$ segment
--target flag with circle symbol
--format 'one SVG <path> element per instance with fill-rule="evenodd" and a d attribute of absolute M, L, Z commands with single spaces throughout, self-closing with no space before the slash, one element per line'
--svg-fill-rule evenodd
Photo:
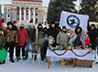
<path fill-rule="evenodd" d="M 87 30 L 87 26 L 89 17 L 88 15 L 77 14 L 64 11 L 62 11 L 61 13 L 60 22 L 60 26 L 59 24 L 60 27 L 65 26 L 66 26 L 67 29 L 69 29 L 73 30 L 77 27 L 79 26 L 80 27 L 84 30 L 86 31 Z"/>

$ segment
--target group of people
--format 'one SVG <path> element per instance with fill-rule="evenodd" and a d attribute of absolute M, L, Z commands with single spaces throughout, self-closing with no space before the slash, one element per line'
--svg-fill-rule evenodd
<path fill-rule="evenodd" d="M 96 42 L 97 43 L 96 40 L 96 39 L 98 35 L 97 30 L 95 26 L 96 25 L 92 25 L 88 27 L 88 31 L 83 31 L 81 27 L 78 27 L 74 30 L 70 30 L 68 29 L 64 26 L 60 28 L 59 26 L 59 22 L 58 21 L 54 21 L 50 24 L 49 28 L 45 27 L 43 28 L 42 24 L 39 24 L 36 29 L 33 23 L 33 21 L 30 21 L 30 25 L 29 25 L 25 27 L 22 23 L 18 29 L 17 23 L 15 20 L 12 24 L 12 22 L 8 22 L 7 25 L 7 27 L 4 26 L 4 20 L 2 20 L 2 22 L 0 24 L 0 49 L 5 48 L 9 53 L 9 57 L 11 62 L 13 63 L 15 62 L 14 57 L 14 48 L 16 51 L 16 59 L 17 61 L 21 60 L 21 56 L 20 55 L 22 50 L 22 54 L 23 60 L 29 59 L 28 58 L 29 55 L 28 52 L 31 44 L 32 53 L 37 52 L 36 48 L 35 50 L 35 45 L 38 44 L 38 48 L 40 49 L 41 55 L 41 59 L 43 62 L 46 56 L 47 48 L 50 43 L 49 44 L 49 39 L 51 36 L 54 40 L 51 45 L 54 47 L 59 44 L 67 44 L 69 43 L 75 47 L 73 48 L 78 48 L 79 46 L 80 45 L 85 46 L 85 47 L 90 44 L 91 44 L 91 48 L 95 50 L 96 46 Z M 5 62 L 6 61 L 2 62 L 5 63 Z M 37 32 L 38 29 L 38 34 Z M 32 56 L 33 58 L 33 55 Z M 36 60 L 36 57 L 35 58 Z"/>
<path fill-rule="evenodd" d="M 10 61 L 14 63 L 15 61 L 14 60 L 14 56 L 13 58 L 14 54 L 14 50 L 16 47 L 16 57 L 18 61 L 20 58 L 20 52 L 21 50 L 20 49 L 22 48 L 22 56 L 24 60 L 26 58 L 25 53 L 25 48 L 26 44 L 28 41 L 28 33 L 26 29 L 25 29 L 23 24 L 21 24 L 19 29 L 18 30 L 17 23 L 15 20 L 12 24 L 12 22 L 8 22 L 7 25 L 7 27 L 4 26 L 4 22 L 3 20 L 1 24 L 0 25 L 0 30 L 1 32 L 0 36 L 1 34 L 1 39 L 0 40 L 2 41 L 1 45 L 2 47 L 0 49 L 2 48 L 7 49 L 5 50 L 9 52 L 9 55 Z M 5 63 L 5 62 L 6 61 L 2 62 Z"/>
<path fill-rule="evenodd" d="M 90 27 L 89 25 L 87 31 L 83 30 L 81 27 L 77 27 L 75 28 L 77 29 L 73 30 L 68 29 L 64 26 L 60 28 L 57 24 L 54 23 L 56 22 L 52 23 L 51 23 L 50 27 L 48 33 L 49 31 L 48 35 L 53 37 L 55 41 L 55 43 L 51 45 L 55 45 L 53 46 L 60 44 L 71 44 L 74 48 L 78 48 L 81 46 L 79 45 L 86 47 L 89 45 L 91 45 L 91 48 L 95 50 L 96 49 L 96 45 L 98 42 L 95 42 L 98 40 L 96 40 L 98 36 L 98 32 L 94 24 L 93 23 Z"/>

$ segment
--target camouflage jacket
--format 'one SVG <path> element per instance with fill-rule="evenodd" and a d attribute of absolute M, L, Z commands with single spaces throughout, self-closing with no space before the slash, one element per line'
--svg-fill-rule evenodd
<path fill-rule="evenodd" d="M 8 27 L 5 31 L 5 42 L 12 43 L 12 42 L 17 43 L 18 43 L 18 35 L 16 30 L 9 30 Z"/>

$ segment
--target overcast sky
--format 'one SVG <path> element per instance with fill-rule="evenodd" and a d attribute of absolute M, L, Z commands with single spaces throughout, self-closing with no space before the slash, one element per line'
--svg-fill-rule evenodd
<path fill-rule="evenodd" d="M 6 4 L 11 3 L 12 0 L 0 0 L 1 3 Z M 44 5 L 47 6 L 48 6 L 50 0 L 43 0 Z"/>

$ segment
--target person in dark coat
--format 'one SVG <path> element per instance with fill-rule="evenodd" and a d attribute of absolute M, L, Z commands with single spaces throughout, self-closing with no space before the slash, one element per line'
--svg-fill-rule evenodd
<path fill-rule="evenodd" d="M 12 25 L 12 23 L 10 22 L 7 23 L 8 26 L 5 31 L 5 35 L 4 33 L 5 37 L 5 48 L 7 51 L 9 47 L 9 51 L 10 61 L 14 63 L 15 62 L 13 58 L 14 54 L 13 56 L 14 52 L 14 43 L 17 43 L 19 41 L 17 39 L 18 35 L 17 37 L 17 32 L 13 30 Z"/>
<path fill-rule="evenodd" d="M 48 45 L 48 37 L 47 33 L 47 29 L 46 26 L 43 30 L 44 34 L 44 40 L 45 40 L 43 44 L 42 56 L 42 60 L 43 62 L 46 56 L 47 49 Z"/>
<path fill-rule="evenodd" d="M 13 30 L 17 31 L 18 27 L 17 26 L 17 22 L 15 20 L 13 23 Z"/>
<path fill-rule="evenodd" d="M 16 52 L 17 60 L 20 60 L 20 48 L 22 48 L 22 55 L 23 59 L 26 59 L 25 52 L 25 47 L 28 41 L 28 33 L 26 29 L 24 28 L 24 24 L 21 24 L 20 29 L 19 28 L 17 32 L 18 34 L 18 50 Z"/>
<path fill-rule="evenodd" d="M 0 49 L 2 49 L 4 47 L 5 43 L 5 41 L 3 29 L 0 28 Z"/>
<path fill-rule="evenodd" d="M 96 28 L 94 24 L 93 24 L 89 27 L 88 32 L 89 37 L 90 36 L 91 43 L 90 41 L 92 49 L 96 50 L 94 49 L 96 49 L 96 44 L 97 32 Z"/>
<path fill-rule="evenodd" d="M 5 44 L 5 42 L 4 33 L 2 28 L 0 28 L 0 50 L 2 50 Z M 2 63 L 1 61 L 0 64 L 4 64 L 5 63 L 5 59 Z"/>
<path fill-rule="evenodd" d="M 42 51 L 44 51 L 43 48 L 45 40 L 44 37 L 45 35 L 43 29 L 43 27 L 40 23 L 37 28 L 38 28 L 38 44 L 40 48 L 41 56 L 41 58 L 42 62 L 44 58 L 43 57 L 44 53 L 43 55 L 44 52 Z"/>
<path fill-rule="evenodd" d="M 34 44 L 35 42 L 36 31 L 35 27 L 32 20 L 31 22 L 30 20 L 30 25 L 27 26 L 28 36 L 29 39 L 27 44 L 26 47 L 26 58 L 28 58 L 28 52 L 30 47 L 29 47 L 31 44 L 32 52 L 32 53 L 35 52 Z"/>
<path fill-rule="evenodd" d="M 12 43 L 14 44 L 14 48 L 16 48 L 16 54 L 18 50 L 17 44 L 18 44 L 18 36 L 17 29 L 18 31 L 17 22 L 15 20 L 13 23 L 13 30 L 16 31 L 17 37 L 15 37 L 15 40 L 17 40 L 17 42 Z"/>
<path fill-rule="evenodd" d="M 81 34 L 82 30 L 82 28 L 81 27 L 77 27 L 75 30 L 75 32 L 77 36 L 74 42 L 74 47 L 76 48 L 80 45 L 79 38 Z"/>
<path fill-rule="evenodd" d="M 54 46 L 56 46 L 56 41 L 57 43 L 56 39 L 57 35 L 59 32 L 59 30 L 56 26 L 54 22 L 53 21 L 50 25 L 50 28 L 48 30 L 48 36 L 52 36 L 53 37 L 55 41 L 53 45 Z"/>
<path fill-rule="evenodd" d="M 54 24 L 55 22 L 55 27 L 59 30 L 61 30 L 60 26 L 59 28 L 59 23 L 56 19 L 55 21 Z"/>

